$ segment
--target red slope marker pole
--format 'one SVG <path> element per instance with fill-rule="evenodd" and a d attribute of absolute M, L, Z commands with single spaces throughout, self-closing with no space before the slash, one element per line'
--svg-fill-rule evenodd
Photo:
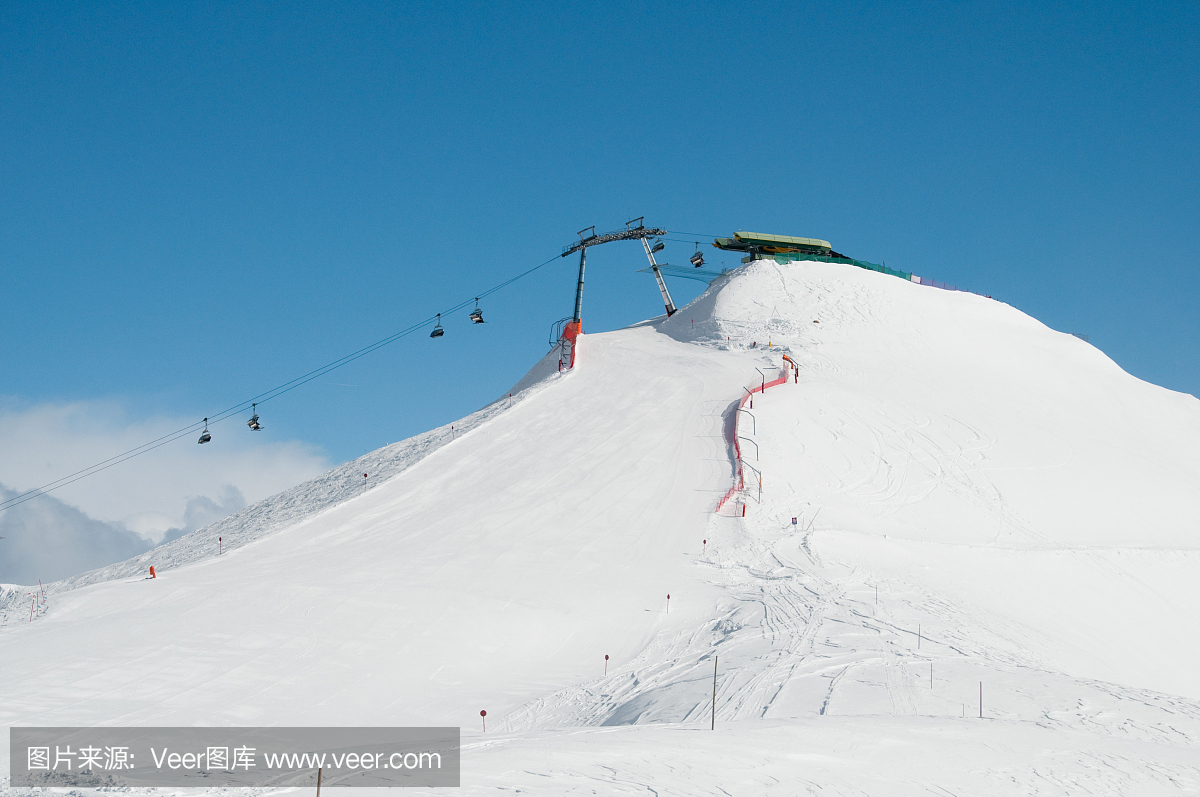
<path fill-rule="evenodd" d="M 486 733 L 486 714 L 487 714 L 486 710 L 481 710 L 480 715 L 482 720 L 483 732 Z"/>
<path fill-rule="evenodd" d="M 706 546 L 707 540 L 705 539 L 701 541 L 703 546 L 702 549 L 702 555 L 706 553 Z"/>
<path fill-rule="evenodd" d="M 668 593 L 666 597 L 667 600 L 666 605 L 666 614 L 670 615 L 669 614 L 669 608 L 670 594 Z"/>
<path fill-rule="evenodd" d="M 220 556 L 223 552 L 223 538 L 219 536 L 219 554 Z"/>
<path fill-rule="evenodd" d="M 36 598 L 31 595 L 31 613 L 29 622 L 32 622 L 36 605 Z"/>
<path fill-rule="evenodd" d="M 609 655 L 605 654 L 604 659 L 605 659 L 604 672 L 605 677 L 606 675 L 607 670 L 607 666 L 609 659 Z"/>

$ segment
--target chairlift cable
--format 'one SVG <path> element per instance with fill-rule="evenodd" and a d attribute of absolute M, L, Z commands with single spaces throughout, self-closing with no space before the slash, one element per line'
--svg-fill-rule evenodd
<path fill-rule="evenodd" d="M 265 392 L 237 404 L 223 411 L 207 417 L 205 421 L 193 423 L 141 445 L 63 477 L 0 502 L 0 511 L 14 507 L 31 499 L 54 491 L 193 433 L 197 425 L 207 428 L 207 422 L 215 424 L 243 410 L 246 404 L 263 403 L 286 393 L 426 326 L 436 318 L 429 317 L 400 331 Z M 549 259 L 479 294 L 475 301 L 498 291 L 560 259 L 556 254 Z M 447 315 L 457 312 L 471 303 L 470 298 L 445 311 Z"/>
<path fill-rule="evenodd" d="M 718 235 L 695 232 L 689 232 L 674 230 L 668 230 L 668 234 L 678 234 L 692 236 L 698 236 L 702 238 L 711 238 L 724 237 L 728 233 Z"/>

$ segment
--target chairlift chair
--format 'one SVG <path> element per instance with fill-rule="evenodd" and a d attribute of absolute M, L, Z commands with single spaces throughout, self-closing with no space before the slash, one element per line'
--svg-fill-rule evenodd
<path fill-rule="evenodd" d="M 252 406 L 252 418 L 247 423 L 248 427 L 253 431 L 261 431 L 263 427 L 259 424 L 259 417 L 256 412 L 256 402 Z"/>
<path fill-rule="evenodd" d="M 485 323 L 481 310 L 478 306 L 479 299 L 476 297 L 476 308 L 469 314 L 469 318 L 473 323 L 480 324 Z"/>
<path fill-rule="evenodd" d="M 660 240 L 655 243 L 651 248 L 651 253 L 656 253 L 663 250 L 665 247 L 665 243 Z"/>
<path fill-rule="evenodd" d="M 689 258 L 694 267 L 699 268 L 704 265 L 704 259 L 703 254 L 700 250 L 697 241 L 697 251 Z"/>
<path fill-rule="evenodd" d="M 437 324 L 430 334 L 430 338 L 438 338 L 444 335 L 444 330 L 440 323 L 440 312 L 437 315 Z"/>
<path fill-rule="evenodd" d="M 198 444 L 205 444 L 211 440 L 211 436 L 207 428 L 207 418 L 204 418 L 204 429 L 201 435 L 198 440 Z"/>

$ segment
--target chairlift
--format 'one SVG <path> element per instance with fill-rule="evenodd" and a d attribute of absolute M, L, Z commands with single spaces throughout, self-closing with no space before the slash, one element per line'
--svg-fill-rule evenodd
<path fill-rule="evenodd" d="M 479 300 L 477 296 L 476 301 L 476 308 L 469 314 L 469 318 L 473 323 L 480 324 L 485 323 L 481 310 L 478 306 Z"/>
<path fill-rule="evenodd" d="M 247 423 L 248 427 L 253 431 L 261 431 L 263 427 L 259 424 L 259 417 L 256 412 L 256 402 L 252 406 L 252 417 Z"/>
<path fill-rule="evenodd" d="M 440 312 L 437 315 L 437 324 L 430 334 L 430 338 L 438 338 L 444 335 L 444 330 L 440 323 Z"/>
<path fill-rule="evenodd" d="M 203 444 L 208 442 L 211 440 L 211 436 L 207 428 L 207 419 L 205 416 L 204 421 L 204 429 L 201 435 L 198 440 L 198 444 Z"/>
<path fill-rule="evenodd" d="M 695 268 L 701 268 L 704 264 L 704 259 L 703 254 L 700 250 L 698 242 L 696 244 L 697 250 L 689 259 Z"/>
<path fill-rule="evenodd" d="M 652 246 L 651 251 L 652 253 L 656 253 L 663 250 L 665 247 L 665 243 L 661 241 L 658 241 Z"/>

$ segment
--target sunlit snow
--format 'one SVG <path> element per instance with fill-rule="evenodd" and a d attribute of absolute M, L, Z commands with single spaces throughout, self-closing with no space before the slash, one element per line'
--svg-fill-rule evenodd
<path fill-rule="evenodd" d="M 48 610 L 30 623 L 26 589 L 0 595 L 0 720 L 6 725 L 458 725 L 464 730 L 463 793 L 724 795 L 787 794 L 1167 794 L 1200 790 L 1200 686 L 1193 676 L 1200 647 L 1200 400 L 1136 380 L 1091 346 L 982 296 L 942 291 L 840 264 L 759 262 L 732 273 L 675 316 L 580 339 L 576 370 L 559 375 L 553 352 L 516 391 L 463 421 L 390 446 L 128 562 L 49 586 Z M 780 375 L 785 352 L 800 365 L 799 379 L 767 390 L 740 420 L 747 490 L 718 515 L 712 510 L 735 478 L 730 437 L 735 406 L 747 388 Z M 716 731 L 710 731 L 714 655 L 717 661 Z"/>

